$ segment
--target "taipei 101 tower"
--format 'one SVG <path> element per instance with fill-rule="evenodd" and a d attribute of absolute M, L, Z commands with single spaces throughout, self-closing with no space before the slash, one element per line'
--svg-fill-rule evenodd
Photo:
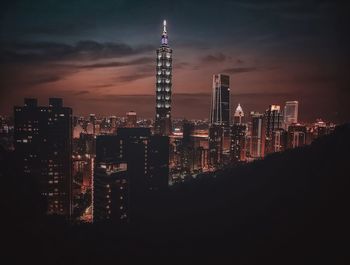
<path fill-rule="evenodd" d="M 172 133 L 171 114 L 171 104 L 172 82 L 172 50 L 168 44 L 168 39 L 166 19 L 163 24 L 163 31 L 161 39 L 161 46 L 156 50 L 157 55 L 156 78 L 156 106 L 155 129 L 155 134 L 166 136 L 170 135 Z"/>

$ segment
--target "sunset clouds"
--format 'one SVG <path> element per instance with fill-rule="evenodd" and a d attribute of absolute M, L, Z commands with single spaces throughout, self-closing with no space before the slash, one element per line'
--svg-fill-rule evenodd
<path fill-rule="evenodd" d="M 211 1 L 182 1 L 160 5 L 160 1 L 98 1 L 39 1 L 29 4 L 24 0 L 6 4 L 1 12 L 0 67 L 1 88 L 0 95 L 0 112 L 11 113 L 13 104 L 21 104 L 23 97 L 37 97 L 45 102 L 48 96 L 61 96 L 76 114 L 86 114 L 92 111 L 102 114 L 122 115 L 130 109 L 136 110 L 141 116 L 154 117 L 155 48 L 159 45 L 162 18 L 167 18 L 169 22 L 169 42 L 174 51 L 174 117 L 206 118 L 210 99 L 211 77 L 213 73 L 222 72 L 230 74 L 234 102 L 245 102 L 247 111 L 254 110 L 262 111 L 270 103 L 282 104 L 284 100 L 300 100 L 304 119 L 314 118 L 318 115 L 334 118 L 343 110 L 339 109 L 339 94 L 346 82 L 340 71 L 349 65 L 343 58 L 347 39 L 342 22 L 344 18 L 340 5 L 332 1 L 223 1 L 219 4 Z M 198 104 L 196 111 L 189 110 L 190 106 L 186 102 L 195 98 Z M 314 102 L 312 110 L 305 106 L 307 102 Z"/>

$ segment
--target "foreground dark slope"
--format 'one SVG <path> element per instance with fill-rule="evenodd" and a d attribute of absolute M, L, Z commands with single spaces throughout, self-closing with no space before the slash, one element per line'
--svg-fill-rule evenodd
<path fill-rule="evenodd" d="M 166 264 L 192 263 L 219 264 L 227 263 L 240 264 L 260 264 L 266 261 L 282 264 L 314 264 L 324 262 L 331 264 L 348 264 L 349 226 L 348 213 L 349 209 L 350 147 L 350 125 L 338 127 L 334 134 L 319 139 L 310 146 L 272 155 L 263 160 L 242 166 L 231 167 L 217 174 L 215 178 L 200 179 L 176 187 L 167 192 L 150 196 L 145 199 L 136 222 L 124 227 L 109 223 L 90 225 L 68 226 L 41 216 L 36 197 L 24 188 L 22 194 L 18 194 L 16 190 L 5 191 L 16 201 L 8 203 L 22 210 L 29 216 L 21 216 L 20 220 L 12 220 L 20 214 L 9 210 L 9 217 L 11 224 L 8 228 L 10 253 L 19 250 L 22 255 L 11 256 L 28 261 L 34 259 L 37 263 L 86 264 L 132 263 L 143 257 L 143 263 L 162 261 Z M 22 187 L 25 182 L 19 179 L 20 183 L 11 183 Z M 28 209 L 36 209 L 33 217 Z"/>

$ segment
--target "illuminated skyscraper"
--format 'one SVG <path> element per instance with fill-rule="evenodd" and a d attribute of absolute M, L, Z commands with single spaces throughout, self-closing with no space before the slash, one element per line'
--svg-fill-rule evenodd
<path fill-rule="evenodd" d="M 247 128 L 245 124 L 239 123 L 234 123 L 231 127 L 231 145 L 230 150 L 231 160 L 232 162 L 243 161 L 245 160 L 245 152 L 246 154 L 245 146 L 246 128 Z"/>
<path fill-rule="evenodd" d="M 288 147 L 290 148 L 294 148 L 302 146 L 306 144 L 306 126 L 299 124 L 295 124 L 288 127 Z"/>
<path fill-rule="evenodd" d="M 227 127 L 230 125 L 230 90 L 229 86 L 230 76 L 221 74 L 213 75 L 213 80 L 212 97 L 210 117 L 210 124 L 221 125 Z"/>
<path fill-rule="evenodd" d="M 36 182 L 40 193 L 46 200 L 48 214 L 62 215 L 68 217 L 72 215 L 72 135 L 72 108 L 63 107 L 63 101 L 59 98 L 49 98 L 49 107 L 38 106 L 36 99 L 25 99 L 25 106 L 16 106 L 14 109 L 14 141 L 19 173 L 24 177 L 29 178 Z"/>
<path fill-rule="evenodd" d="M 127 117 L 126 122 L 126 127 L 130 128 L 137 127 L 137 115 L 135 111 L 130 111 L 126 113 Z"/>
<path fill-rule="evenodd" d="M 211 125 L 209 129 L 209 165 L 212 167 L 216 167 L 222 162 L 223 144 L 223 137 L 224 133 L 223 131 L 223 127 L 219 125 Z"/>
<path fill-rule="evenodd" d="M 259 113 L 253 112 L 251 112 L 252 121 L 251 138 L 251 146 L 250 151 L 251 157 L 256 158 L 260 158 L 264 157 L 265 149 L 265 132 L 264 119 L 264 115 Z"/>
<path fill-rule="evenodd" d="M 288 129 L 288 126 L 294 123 L 294 124 L 298 123 L 298 101 L 287 101 L 284 108 L 284 122 L 286 126 L 286 129 Z"/>
<path fill-rule="evenodd" d="M 157 55 L 156 78 L 156 106 L 155 129 L 155 133 L 159 135 L 167 136 L 172 133 L 171 114 L 171 104 L 172 82 L 172 49 L 169 47 L 168 42 L 167 25 L 164 19 L 163 26 L 163 31 L 161 41 L 161 46 L 156 50 Z"/>
<path fill-rule="evenodd" d="M 282 128 L 282 122 L 283 118 L 280 106 L 278 105 L 270 105 L 268 109 L 266 110 L 265 115 L 266 134 L 265 143 L 265 154 L 274 152 L 274 148 L 272 139 L 273 137 L 273 133 L 274 131 Z"/>
<path fill-rule="evenodd" d="M 246 152 L 246 135 L 247 127 L 244 123 L 243 125 L 244 114 L 243 110 L 240 104 L 238 104 L 234 114 L 234 122 L 232 126 L 231 127 L 231 142 L 230 149 L 231 161 L 236 162 L 245 160 Z"/>
<path fill-rule="evenodd" d="M 140 128 L 117 128 L 117 135 L 99 135 L 96 140 L 96 157 L 95 161 L 93 203 L 94 207 L 93 212 L 94 216 L 94 220 L 114 219 L 126 221 L 142 209 L 141 205 L 143 204 L 145 194 L 150 191 L 164 190 L 168 187 L 169 164 L 169 137 L 156 135 L 151 135 L 150 128 Z M 122 188 L 123 192 L 117 191 Z M 111 186 L 105 189 L 106 185 Z M 107 195 L 111 196 L 106 200 Z M 113 188 L 118 188 L 114 192 Z M 113 205 L 118 207 L 113 209 Z"/>
<path fill-rule="evenodd" d="M 239 124 L 243 123 L 244 115 L 243 109 L 242 108 L 240 104 L 239 103 L 235 111 L 234 116 L 234 124 Z"/>
<path fill-rule="evenodd" d="M 129 201 L 130 193 L 129 189 L 130 181 L 127 172 L 127 163 L 108 161 L 110 162 L 106 162 L 101 161 L 96 164 L 94 172 L 93 201 L 93 221 L 96 222 L 110 219 L 116 222 L 129 222 Z"/>
<path fill-rule="evenodd" d="M 195 153 L 194 146 L 194 136 L 193 138 L 194 130 L 194 124 L 184 119 L 183 124 L 183 135 L 181 149 L 181 164 L 182 170 L 189 172 L 193 169 L 195 160 L 194 157 Z"/>
<path fill-rule="evenodd" d="M 287 133 L 284 129 L 280 128 L 275 130 L 274 130 L 272 134 L 272 152 L 278 152 L 283 151 L 286 149 L 287 145 Z"/>

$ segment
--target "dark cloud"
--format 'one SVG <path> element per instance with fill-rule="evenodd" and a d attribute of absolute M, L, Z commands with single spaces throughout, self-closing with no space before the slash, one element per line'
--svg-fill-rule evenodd
<path fill-rule="evenodd" d="M 113 62 L 99 63 L 84 65 L 78 66 L 78 68 L 99 68 L 118 67 L 134 65 L 138 65 L 150 63 L 155 61 L 155 59 L 151 57 L 141 57 L 143 58 L 134 59 L 134 60 L 118 62 L 118 61 Z"/>
<path fill-rule="evenodd" d="M 221 71 L 228 74 L 234 74 L 245 73 L 258 71 L 258 68 L 256 67 L 234 67 L 232 68 L 228 68 Z"/>
<path fill-rule="evenodd" d="M 117 80 L 120 82 L 130 82 L 145 78 L 153 77 L 153 75 L 148 73 L 134 73 L 136 74 L 124 75 L 120 76 Z"/>
<path fill-rule="evenodd" d="M 180 62 L 173 65 L 174 69 L 186 69 L 189 65 L 190 67 L 190 64 L 186 62 Z"/>
<path fill-rule="evenodd" d="M 96 27 L 96 22 L 91 20 L 89 21 L 80 21 L 79 23 L 67 22 L 63 26 L 59 27 L 57 27 L 57 25 L 48 24 L 42 25 L 31 25 L 26 28 L 21 28 L 17 30 L 19 34 L 29 33 L 34 35 L 55 36 L 59 35 L 60 36 L 70 36 L 81 33 L 83 31 L 91 30 L 92 29 Z"/>
<path fill-rule="evenodd" d="M 174 49 L 178 49 L 180 48 L 200 50 L 206 50 L 211 48 L 211 45 L 207 42 L 199 40 L 192 40 L 194 39 L 189 40 L 179 39 L 181 40 L 177 40 L 175 44 L 174 42 Z"/>
<path fill-rule="evenodd" d="M 80 90 L 82 91 L 78 91 L 73 94 L 75 95 L 83 95 L 91 93 L 90 92 L 86 90 Z"/>
<path fill-rule="evenodd" d="M 152 64 L 143 64 L 145 65 L 141 65 L 133 69 L 133 70 L 130 74 L 119 76 L 116 80 L 116 81 L 121 82 L 130 82 L 145 78 L 154 77 L 155 75 L 155 66 Z"/>
<path fill-rule="evenodd" d="M 60 60 L 93 60 L 107 58 L 118 58 L 140 54 L 156 49 L 152 46 L 148 45 L 140 45 L 133 47 L 129 45 L 122 43 L 105 42 L 105 43 L 93 41 L 89 40 L 90 41 L 82 41 L 78 42 L 74 45 L 64 44 L 66 43 L 48 42 L 25 42 L 3 43 L 0 44 L 0 58 L 2 62 L 33 62 Z"/>
<path fill-rule="evenodd" d="M 201 58 L 201 61 L 205 63 L 217 63 L 226 61 L 229 58 L 222 53 L 219 53 L 214 55 L 210 54 L 206 56 Z"/>
<path fill-rule="evenodd" d="M 103 84 L 93 85 L 89 87 L 96 88 L 105 88 L 113 86 L 113 84 L 109 83 L 107 84 Z"/>
<path fill-rule="evenodd" d="M 132 94 L 121 95 L 111 94 L 107 94 L 94 98 L 96 97 L 90 98 L 88 98 L 88 100 L 97 101 L 112 101 L 112 102 L 116 100 L 126 100 L 128 101 L 130 99 L 134 100 L 138 100 L 143 101 L 141 100 L 145 98 L 154 99 L 155 97 L 155 96 L 151 94 L 136 94 L 138 95 Z"/>
<path fill-rule="evenodd" d="M 63 76 L 57 75 L 51 76 L 53 75 L 49 75 L 47 76 L 42 76 L 32 77 L 34 78 L 26 83 L 29 85 L 38 85 L 46 83 L 50 83 L 58 81 L 63 79 Z"/>

